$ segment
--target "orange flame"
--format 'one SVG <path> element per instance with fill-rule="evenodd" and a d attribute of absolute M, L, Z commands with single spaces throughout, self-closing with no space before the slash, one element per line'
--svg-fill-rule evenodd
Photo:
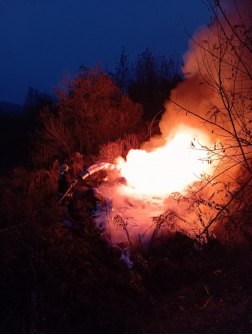
<path fill-rule="evenodd" d="M 201 173 L 206 173 L 211 174 L 212 167 L 206 162 L 207 156 L 207 151 L 202 149 L 201 145 L 210 145 L 210 140 L 206 133 L 199 129 L 184 126 L 180 126 L 173 139 L 166 138 L 166 142 L 165 146 L 157 148 L 150 152 L 143 150 L 130 150 L 125 161 L 121 158 L 117 162 L 121 169 L 121 175 L 127 179 L 129 185 L 133 187 L 136 193 L 152 196 L 163 196 L 176 191 L 183 192 L 186 186 L 199 179 Z M 196 138 L 199 136 L 200 142 Z M 197 132 L 197 137 L 195 135 Z"/>

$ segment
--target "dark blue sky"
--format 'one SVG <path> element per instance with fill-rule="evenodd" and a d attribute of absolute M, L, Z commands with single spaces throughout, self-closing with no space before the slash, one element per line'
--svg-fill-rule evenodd
<path fill-rule="evenodd" d="M 78 67 L 82 64 L 93 68 L 99 62 L 113 72 L 116 57 L 120 56 L 121 46 L 125 47 L 131 61 L 135 60 L 137 55 L 149 47 L 153 53 L 163 54 L 177 52 L 182 54 L 188 49 L 188 37 L 183 27 L 182 19 L 187 29 L 191 34 L 202 25 L 207 23 L 209 19 L 209 12 L 201 0 L 76 0 L 0 0 L 0 101 L 18 103 L 22 104 L 27 91 L 28 86 L 38 89 L 42 93 L 51 93 L 61 79 L 69 72 L 74 75 Z"/>

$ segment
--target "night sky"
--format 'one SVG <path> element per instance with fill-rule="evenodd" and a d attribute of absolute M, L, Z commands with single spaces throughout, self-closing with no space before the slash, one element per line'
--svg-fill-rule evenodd
<path fill-rule="evenodd" d="M 104 69 L 114 70 L 116 59 L 120 54 L 123 45 L 125 48 L 131 62 L 148 47 L 154 53 L 165 54 L 177 52 L 183 54 L 188 48 L 188 42 L 189 38 L 184 28 L 183 23 L 191 35 L 201 26 L 209 22 L 209 12 L 201 0 L 77 0 L 0 0 L 0 101 L 23 104 L 29 86 L 37 89 L 42 93 L 51 93 L 61 79 L 70 72 L 73 76 L 80 65 L 95 67 L 99 61 Z"/>

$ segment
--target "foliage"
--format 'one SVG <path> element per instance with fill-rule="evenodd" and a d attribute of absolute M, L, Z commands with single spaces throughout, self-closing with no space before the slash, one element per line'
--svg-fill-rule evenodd
<path fill-rule="evenodd" d="M 1 270 L 0 283 L 1 305 L 0 328 L 2 334 L 33 333 L 101 333 L 135 332 L 145 334 L 164 332 L 213 333 L 222 332 L 230 333 L 234 327 L 240 328 L 242 333 L 248 332 L 251 327 L 250 310 L 252 305 L 251 294 L 251 249 L 227 251 L 215 239 L 199 252 L 195 247 L 193 239 L 176 232 L 168 239 L 160 239 L 157 234 L 161 223 L 176 224 L 173 213 L 169 212 L 153 220 L 156 227 L 151 247 L 147 250 L 139 244 L 132 253 L 131 259 L 134 264 L 132 269 L 127 268 L 115 248 L 111 248 L 98 232 L 89 213 L 89 207 L 85 199 L 78 198 L 74 199 L 69 218 L 74 222 L 74 227 L 70 230 L 63 227 L 62 223 L 63 207 L 54 206 L 59 165 L 56 161 L 51 170 L 32 172 L 16 168 L 11 177 L 1 179 L 1 197 L 0 260 Z M 127 223 L 118 217 L 118 225 L 127 233 Z"/>
<path fill-rule="evenodd" d="M 124 91 L 128 92 L 130 98 L 135 102 L 140 103 L 143 107 L 144 112 L 143 116 L 145 120 L 152 120 L 155 115 L 161 110 L 163 110 L 164 102 L 169 96 L 171 91 L 182 79 L 180 71 L 180 58 L 177 54 L 166 56 L 154 55 L 149 48 L 137 56 L 135 62 L 130 65 L 125 48 L 122 48 L 120 57 L 117 61 L 116 72 L 115 76 L 117 85 Z"/>
<path fill-rule="evenodd" d="M 90 204 L 85 198 L 75 198 L 72 202 L 71 209 L 67 216 L 74 224 L 72 229 L 66 229 L 62 223 L 64 207 L 56 205 L 57 181 L 60 163 L 54 160 L 56 156 L 71 165 L 76 175 L 88 161 L 81 154 L 96 153 L 100 161 L 112 162 L 116 155 L 125 156 L 130 148 L 138 148 L 138 136 L 129 134 L 122 138 L 122 132 L 130 133 L 131 116 L 136 112 L 135 125 L 140 116 L 141 107 L 135 105 L 114 86 L 108 76 L 104 72 L 89 71 L 82 73 L 67 86 L 65 91 L 59 92 L 59 110 L 52 110 L 48 107 L 43 108 L 41 115 L 44 127 L 39 133 L 43 140 L 37 143 L 39 161 L 55 162 L 50 170 L 39 169 L 35 172 L 17 167 L 10 176 L 0 179 L 1 190 L 0 197 L 0 297 L 0 330 L 2 334 L 69 333 L 137 333 L 141 334 L 164 333 L 251 333 L 251 278 L 251 210 L 250 117 L 250 91 L 245 89 L 251 83 L 249 63 L 243 59 L 243 54 L 250 55 L 251 29 L 245 29 L 246 24 L 231 28 L 231 38 L 227 37 L 219 24 L 218 36 L 222 46 L 202 41 L 201 48 L 204 64 L 208 71 L 209 77 L 199 68 L 202 85 L 209 84 L 225 106 L 217 109 L 217 104 L 208 109 L 203 121 L 205 126 L 214 125 L 226 136 L 212 148 L 203 148 L 209 151 L 209 162 L 216 160 L 220 166 L 213 178 L 203 174 L 201 181 L 189 188 L 186 196 L 177 193 L 172 195 L 179 202 L 187 202 L 189 211 L 202 225 L 209 242 L 199 249 L 193 239 L 176 231 L 176 223 L 183 218 L 170 210 L 153 219 L 153 233 L 149 247 L 145 250 L 140 241 L 136 248 L 131 241 L 126 222 L 118 215 L 115 224 L 125 232 L 132 249 L 131 259 L 135 265 L 130 269 L 126 267 L 117 248 L 111 248 L 96 228 L 90 215 Z M 239 231 L 250 243 L 227 247 L 211 237 L 211 228 L 217 219 L 223 221 L 223 226 L 232 237 Z M 161 239 L 159 233 L 164 224 L 175 230 L 169 238 Z M 236 182 L 221 177 L 237 166 L 240 174 L 233 173 Z M 221 66 L 235 68 L 229 78 Z M 92 175 L 94 181 L 98 184 L 103 179 Z M 220 204 L 216 199 L 220 193 L 224 199 Z M 207 187 L 208 198 L 202 197 Z M 195 114 L 193 109 L 186 109 L 188 113 Z M 148 63 L 153 60 L 147 52 Z M 103 124 L 110 130 L 105 134 Z M 211 212 L 210 216 L 205 215 L 206 209 Z M 222 11 L 219 2 L 215 1 L 218 8 Z M 226 81 L 232 84 L 227 90 Z M 94 130 L 97 124 L 98 133 Z"/>
<path fill-rule="evenodd" d="M 1 174 L 8 174 L 11 172 L 12 168 L 20 166 L 25 167 L 28 165 L 30 157 L 29 158 L 30 139 L 27 133 L 27 120 L 24 115 L 21 111 L 16 113 L 9 111 L 5 113 L 0 111 L 0 154 L 1 158 L 0 171 Z"/>
<path fill-rule="evenodd" d="M 123 157 L 125 160 L 129 150 L 134 149 L 140 149 L 141 137 L 136 135 L 137 134 L 132 134 L 130 135 L 126 135 L 123 139 L 119 139 L 114 142 L 110 142 L 101 146 L 99 152 L 97 156 L 93 156 L 93 160 L 99 162 L 103 162 L 114 163 L 116 158 L 119 157 Z"/>
<path fill-rule="evenodd" d="M 126 51 L 125 47 L 122 47 L 120 56 L 117 58 L 116 63 L 117 63 L 116 66 L 115 71 L 116 85 L 125 93 L 127 93 L 131 78 L 131 70 L 129 60 Z"/>
<path fill-rule="evenodd" d="M 28 87 L 26 97 L 25 95 L 24 102 L 24 111 L 27 116 L 31 118 L 35 121 L 38 113 L 41 110 L 45 107 L 48 107 L 52 109 L 54 106 L 54 101 L 53 97 L 47 94 L 43 93 L 41 93 L 36 89 L 32 87 Z"/>
<path fill-rule="evenodd" d="M 7 178 L 1 178 L 0 210 L 1 214 L 1 229 L 10 228 L 13 226 L 31 221 L 37 220 L 40 215 L 46 215 L 47 210 L 46 209 L 48 205 L 51 206 L 56 199 L 55 196 L 57 189 L 58 169 L 49 171 L 43 170 L 32 172 L 28 172 L 27 170 L 20 168 L 13 169 L 12 175 Z"/>
<path fill-rule="evenodd" d="M 183 94 L 183 85 L 171 96 L 171 101 L 176 110 L 194 116 L 199 122 L 201 127 L 208 129 L 211 137 L 215 139 L 215 143 L 210 147 L 202 146 L 202 150 L 206 150 L 208 154 L 207 162 L 215 166 L 215 174 L 211 177 L 202 174 L 202 179 L 194 192 L 190 192 L 186 199 L 195 204 L 199 197 L 200 191 L 207 194 L 212 190 L 211 204 L 201 201 L 198 205 L 204 212 L 204 207 L 211 206 L 210 214 L 206 217 L 203 233 L 208 233 L 217 221 L 222 222 L 224 228 L 230 231 L 239 231 L 246 240 L 251 239 L 251 228 L 250 223 L 246 222 L 246 229 L 242 217 L 248 217 L 251 213 L 251 197 L 250 193 L 252 177 L 251 160 L 251 141 L 252 103 L 251 94 L 252 72 L 251 61 L 252 53 L 251 4 L 247 2 L 241 3 L 237 7 L 234 3 L 235 12 L 231 13 L 222 6 L 221 2 L 208 0 L 207 5 L 212 13 L 213 19 L 208 31 L 199 32 L 192 40 L 195 50 L 188 55 L 188 63 L 184 69 L 190 71 L 188 75 L 185 88 L 191 85 L 194 91 L 192 95 L 193 100 L 188 96 L 187 100 L 176 99 L 175 94 L 178 96 Z M 214 203 L 218 201 L 218 208 Z"/>
<path fill-rule="evenodd" d="M 80 72 L 76 78 L 68 82 L 64 90 L 55 90 L 59 99 L 58 106 L 59 110 L 57 114 L 53 114 L 49 108 L 45 108 L 41 113 L 41 117 L 44 127 L 39 133 L 40 140 L 38 144 L 43 153 L 45 158 L 49 158 L 55 156 L 69 159 L 76 152 L 80 152 L 85 155 L 95 154 L 98 150 L 99 146 L 109 141 L 115 140 L 123 134 L 129 134 L 133 132 L 140 120 L 142 113 L 142 109 L 140 105 L 134 103 L 115 86 L 107 74 L 99 67 Z"/>
<path fill-rule="evenodd" d="M 22 117 L 16 116 L 9 121 L 5 119 L 1 121 L 3 140 L 3 147 L 1 151 L 5 156 L 3 164 L 3 169 L 20 166 L 29 166 L 38 169 L 50 167 L 55 159 L 62 161 L 74 156 L 76 151 L 86 156 L 90 154 L 97 154 L 99 146 L 121 138 L 126 134 L 131 134 L 146 126 L 142 123 L 138 124 L 142 114 L 145 120 L 150 120 L 162 113 L 165 99 L 169 96 L 171 90 L 181 79 L 179 67 L 180 59 L 179 55 L 163 56 L 155 55 L 148 49 L 139 55 L 134 63 L 130 64 L 125 48 L 123 48 L 117 60 L 115 73 L 105 72 L 99 67 L 92 69 L 82 66 L 78 70 L 76 79 L 63 79 L 55 95 L 44 94 L 32 87 L 28 87 L 24 102 Z M 15 136 L 19 136 L 16 144 L 11 138 Z M 12 155 L 6 154 L 7 149 L 12 151 Z"/>

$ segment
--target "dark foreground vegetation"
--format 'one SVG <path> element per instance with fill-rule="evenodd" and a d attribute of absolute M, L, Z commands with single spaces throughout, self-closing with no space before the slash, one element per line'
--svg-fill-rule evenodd
<path fill-rule="evenodd" d="M 21 169 L 16 169 L 8 180 L 1 180 L 1 220 L 0 245 L 1 276 L 0 280 L 1 302 L 1 333 L 7 334 L 22 333 L 182 333 L 250 333 L 252 326 L 251 312 L 252 304 L 252 281 L 251 248 L 248 244 L 229 247 L 221 245 L 218 241 L 213 240 L 200 250 L 195 248 L 194 240 L 177 233 L 167 240 L 155 239 L 150 250 L 143 247 L 132 251 L 133 268 L 129 269 L 120 258 L 120 252 L 108 245 L 99 235 L 89 214 L 89 204 L 83 200 L 75 200 L 74 229 L 65 229 L 60 220 L 63 208 L 56 205 L 56 196 L 57 170 L 44 171 L 29 173 Z"/>
<path fill-rule="evenodd" d="M 206 0 L 213 17 L 208 35 L 194 41 L 200 51 L 195 52 L 194 74 L 187 78 L 189 93 L 182 91 L 183 83 L 174 59 L 155 58 L 148 49 L 139 57 L 133 67 L 129 66 L 126 53 L 123 49 L 115 75 L 99 68 L 89 69 L 81 66 L 76 76 L 57 89 L 53 98 L 30 88 L 26 97 L 22 116 L 1 114 L 1 156 L 5 157 L 1 165 L 0 196 L 0 332 L 4 334 L 42 334 L 123 333 L 128 334 L 175 333 L 245 333 L 252 333 L 252 241 L 251 226 L 252 204 L 251 188 L 252 184 L 251 150 L 252 137 L 251 92 L 252 73 L 251 69 L 252 39 L 251 21 L 247 11 L 237 9 L 239 16 L 229 16 L 217 1 Z M 121 259 L 121 253 L 104 240 L 96 228 L 90 215 L 91 205 L 85 198 L 74 198 L 71 215 L 72 229 L 65 228 L 61 221 L 64 207 L 57 204 L 57 181 L 61 163 L 66 163 L 71 166 L 74 178 L 94 162 L 111 162 L 119 155 L 125 157 L 130 148 L 139 148 L 142 141 L 159 132 L 155 117 L 160 111 L 165 100 L 169 99 L 176 108 L 176 118 L 171 115 L 173 122 L 183 112 L 200 119 L 201 125 L 214 135 L 222 135 L 223 141 L 212 148 L 202 147 L 208 154 L 208 163 L 220 162 L 213 177 L 204 176 L 186 195 L 176 194 L 178 200 L 189 204 L 196 220 L 202 224 L 203 232 L 194 239 L 173 230 L 170 238 L 162 239 L 157 232 L 164 221 L 156 218 L 156 226 L 149 246 L 129 245 L 134 266 L 129 269 Z M 178 83 L 186 102 L 176 100 L 176 92 L 170 97 L 171 90 Z M 98 174 L 91 179 L 92 186 L 98 186 L 105 175 Z M 199 108 L 194 104 L 198 93 L 204 101 Z M 215 193 L 222 193 L 224 201 L 216 202 Z M 205 187 L 209 190 L 208 198 L 203 198 Z M 207 243 L 199 245 L 200 237 L 204 237 Z M 216 239 L 212 229 L 219 227 Z M 191 96 L 195 98 L 192 104 L 187 103 Z"/>

